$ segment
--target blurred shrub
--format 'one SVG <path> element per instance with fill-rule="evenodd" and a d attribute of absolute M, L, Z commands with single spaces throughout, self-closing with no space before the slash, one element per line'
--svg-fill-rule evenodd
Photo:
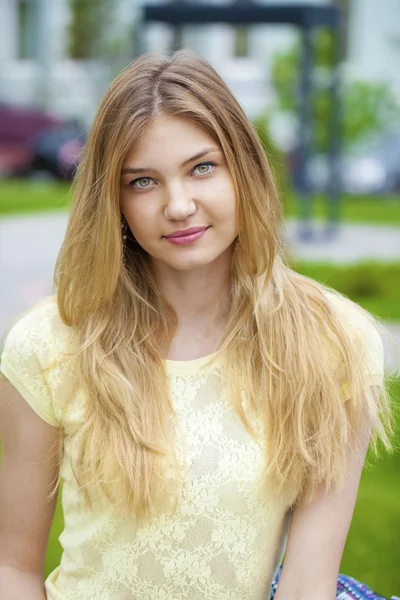
<path fill-rule="evenodd" d="M 349 147 L 368 135 L 378 133 L 391 126 L 395 121 L 400 122 L 400 107 L 389 85 L 359 80 L 342 83 L 343 121 L 342 132 L 344 145 Z M 327 149 L 330 132 L 330 118 L 331 110 L 330 91 L 329 87 L 331 74 L 330 66 L 333 61 L 333 37 L 330 31 L 322 29 L 315 32 L 314 39 L 315 65 L 314 80 L 316 85 L 313 102 L 313 109 L 315 117 L 315 141 L 317 150 L 322 153 Z M 297 112 L 299 80 L 301 59 L 301 46 L 299 38 L 287 52 L 277 53 L 273 59 L 272 74 L 272 80 L 277 96 L 276 110 L 293 114 Z"/>
<path fill-rule="evenodd" d="M 393 320 L 400 320 L 400 263 L 386 263 L 364 262 L 352 265 L 337 265 L 325 263 L 315 263 L 295 262 L 291 266 L 296 271 L 332 287 L 359 304 L 375 315 L 384 319 Z"/>
<path fill-rule="evenodd" d="M 269 123 L 268 116 L 262 115 L 253 120 L 253 125 L 257 133 L 266 154 L 273 173 L 280 197 L 285 209 L 286 208 L 285 204 L 289 197 L 287 192 L 291 189 L 290 183 L 290 179 L 285 161 L 285 156 L 274 141 L 269 132 Z"/>
<path fill-rule="evenodd" d="M 400 225 L 400 204 L 398 197 L 394 196 L 383 195 L 378 197 L 374 196 L 348 195 L 344 194 L 341 210 L 341 222 L 370 223 L 374 225 L 385 225 L 396 226 Z M 313 219 L 322 220 L 326 219 L 328 198 L 326 194 L 320 193 L 315 193 L 313 197 L 312 211 L 311 215 Z M 285 199 L 285 211 L 286 217 L 295 218 L 301 217 L 301 207 L 298 196 L 294 193 L 290 193 Z"/>
<path fill-rule="evenodd" d="M 114 71 L 120 70 L 131 58 L 132 47 L 137 30 L 129 18 L 123 26 L 115 20 L 119 2 L 115 0 L 69 0 L 70 19 L 68 31 L 69 45 L 68 49 L 70 58 L 77 60 L 102 60 L 110 63 Z"/>
<path fill-rule="evenodd" d="M 112 9 L 115 8 L 113 0 L 69 0 L 70 18 L 69 28 L 68 32 L 69 36 L 69 54 L 72 59 L 91 59 L 95 58 L 99 55 L 104 38 L 107 25 L 110 21 L 112 14 Z"/>

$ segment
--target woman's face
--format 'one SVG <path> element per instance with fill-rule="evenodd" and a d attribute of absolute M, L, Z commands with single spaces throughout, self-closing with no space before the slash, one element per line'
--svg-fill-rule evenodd
<path fill-rule="evenodd" d="M 126 156 L 121 175 L 121 209 L 136 240 L 159 266 L 166 265 L 177 270 L 185 271 L 210 264 L 231 251 L 233 243 L 237 235 L 236 198 L 233 182 L 221 148 L 205 130 L 190 121 L 177 118 L 159 117 L 150 123 L 143 135 Z"/>

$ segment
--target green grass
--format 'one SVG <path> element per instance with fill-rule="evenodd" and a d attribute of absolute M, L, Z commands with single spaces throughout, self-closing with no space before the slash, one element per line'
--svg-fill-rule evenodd
<path fill-rule="evenodd" d="M 361 480 L 356 506 L 341 565 L 341 572 L 365 582 L 377 592 L 385 596 L 400 595 L 400 546 L 398 542 L 398 537 L 400 529 L 400 502 L 400 413 L 398 407 L 400 399 L 400 378 L 391 383 L 390 388 L 395 407 L 397 424 L 396 430 L 395 451 L 390 455 L 383 455 L 381 459 L 376 460 L 369 455 Z"/>
<path fill-rule="evenodd" d="M 70 203 L 70 187 L 68 183 L 56 182 L 20 180 L 0 180 L 0 216 L 63 210 L 67 209 Z M 342 203 L 342 219 L 347 222 L 361 222 L 377 224 L 400 224 L 400 197 L 361 197 L 345 196 Z M 286 217 L 299 217 L 300 207 L 298 200 L 290 191 L 283 196 Z M 322 195 L 317 195 L 313 202 L 313 218 L 325 218 L 326 212 L 326 201 Z"/>
<path fill-rule="evenodd" d="M 311 278 L 326 284 L 349 297 L 377 317 L 388 320 L 400 320 L 400 262 L 388 263 L 366 262 L 350 265 L 335 265 L 323 263 L 305 263 L 299 262 L 292 265 L 295 270 Z"/>
<path fill-rule="evenodd" d="M 346 222 L 387 225 L 393 225 L 400 224 L 400 196 L 375 197 L 369 196 L 351 196 L 345 195 L 341 201 L 340 210 L 340 220 Z M 288 193 L 283 197 L 284 208 L 286 217 L 295 218 L 300 218 L 301 212 L 301 207 L 298 199 L 293 193 Z M 327 216 L 327 200 L 325 196 L 321 194 L 317 194 L 312 201 L 312 208 L 311 215 L 313 219 L 320 219 L 325 220 Z"/>
<path fill-rule="evenodd" d="M 367 584 L 379 593 L 389 597 L 400 592 L 400 546 L 398 542 L 398 534 L 400 530 L 400 512 L 399 508 L 400 490 L 400 412 L 397 417 L 397 449 L 392 455 L 384 454 L 378 460 L 368 457 L 368 464 L 362 476 L 355 510 L 343 556 L 340 572 L 354 577 Z M 58 538 L 62 530 L 63 522 L 61 506 L 59 501 L 51 531 L 46 560 L 46 574 L 50 573 L 60 562 L 61 549 Z M 393 400 L 397 405 L 400 400 L 400 378 L 393 382 L 391 388 Z"/>
<path fill-rule="evenodd" d="M 63 513 L 61 503 L 61 492 L 60 490 L 56 509 L 50 533 L 46 556 L 45 569 L 46 576 L 54 570 L 60 563 L 62 551 L 61 545 L 59 542 L 58 538 L 62 531 L 63 531 L 64 525 Z"/>
<path fill-rule="evenodd" d="M 53 212 L 68 209 L 70 201 L 70 185 L 64 182 L 50 181 L 0 180 L 0 216 L 37 213 L 42 212 Z"/>

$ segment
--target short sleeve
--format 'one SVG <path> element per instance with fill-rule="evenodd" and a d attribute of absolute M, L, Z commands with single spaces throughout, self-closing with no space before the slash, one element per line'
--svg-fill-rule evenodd
<path fill-rule="evenodd" d="M 357 337 L 361 349 L 362 361 L 361 365 L 365 383 L 370 386 L 375 386 L 382 387 L 384 376 L 384 349 L 381 337 L 378 331 L 368 320 L 363 327 L 357 331 Z M 345 381 L 341 387 L 344 399 L 347 400 L 350 398 L 350 389 L 349 382 Z"/>
<path fill-rule="evenodd" d="M 338 313 L 344 326 L 356 342 L 360 352 L 361 369 L 366 385 L 382 387 L 384 378 L 384 347 L 381 336 L 371 316 L 359 306 L 346 298 L 335 295 L 332 299 L 333 304 L 338 308 Z M 342 377 L 341 390 L 345 401 L 350 398 L 350 384 L 343 375 Z"/>
<path fill-rule="evenodd" d="M 49 348 L 51 341 L 49 334 L 49 324 L 48 311 L 34 309 L 22 317 L 12 328 L 7 335 L 2 353 L 0 370 L 32 408 L 44 421 L 53 426 L 59 426 L 54 410 L 52 390 L 48 382 Z"/>

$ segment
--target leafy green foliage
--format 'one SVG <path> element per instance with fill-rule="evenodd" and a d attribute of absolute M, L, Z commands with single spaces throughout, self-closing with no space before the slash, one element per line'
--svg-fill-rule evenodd
<path fill-rule="evenodd" d="M 369 134 L 377 133 L 390 127 L 395 122 L 399 123 L 400 119 L 400 108 L 389 87 L 384 84 L 375 84 L 363 81 L 356 81 L 345 88 L 344 103 L 344 139 L 348 146 Z M 324 113 L 321 113 L 322 118 Z"/>
<path fill-rule="evenodd" d="M 70 58 L 77 60 L 102 60 L 111 66 L 113 71 L 119 71 L 131 58 L 132 48 L 136 42 L 137 26 L 129 19 L 123 24 L 116 21 L 115 16 L 117 14 L 118 4 L 117 0 L 69 0 L 70 14 L 70 21 L 68 31 L 68 49 Z"/>
<path fill-rule="evenodd" d="M 361 480 L 357 501 L 342 560 L 340 571 L 366 583 L 379 594 L 390 597 L 400 592 L 400 576 L 398 566 L 400 562 L 400 548 L 398 543 L 397 534 L 400 529 L 399 499 L 400 495 L 400 413 L 399 409 L 400 399 L 400 377 L 388 384 L 394 410 L 396 435 L 393 443 L 395 452 L 391 455 L 384 455 L 378 459 L 368 456 Z"/>
<path fill-rule="evenodd" d="M 400 263 L 396 262 L 392 263 L 364 262 L 352 265 L 338 265 L 327 263 L 319 263 L 299 262 L 292 265 L 295 270 L 315 280 L 323 283 L 339 291 L 359 304 L 379 318 L 393 321 L 400 320 Z"/>
<path fill-rule="evenodd" d="M 283 153 L 274 142 L 272 136 L 268 134 L 269 129 L 268 116 L 260 116 L 253 120 L 253 125 L 260 140 L 269 162 L 270 167 L 271 167 L 278 190 L 283 193 L 282 200 L 284 203 L 290 188 L 290 180 L 285 163 L 285 159 Z"/>
<path fill-rule="evenodd" d="M 400 123 L 400 107 L 389 86 L 382 83 L 376 83 L 360 80 L 343 83 L 342 101 L 343 105 L 343 126 L 342 130 L 344 145 L 350 147 L 366 136 L 378 133 L 388 127 L 395 122 Z M 328 30 L 322 29 L 316 32 L 314 36 L 314 47 L 316 67 L 313 75 L 316 89 L 313 100 L 313 110 L 315 118 L 315 138 L 317 151 L 323 152 L 327 149 L 330 133 L 331 106 L 329 85 L 330 79 L 330 66 L 333 61 L 333 40 L 332 35 Z M 272 73 L 272 79 L 277 95 L 277 110 L 294 114 L 297 110 L 301 52 L 300 40 L 297 40 L 287 52 L 277 53 L 273 60 Z"/>
<path fill-rule="evenodd" d="M 105 29 L 109 25 L 115 2 L 108 0 L 69 0 L 71 18 L 69 28 L 69 54 L 72 59 L 92 59 L 98 57 L 105 34 Z"/>

